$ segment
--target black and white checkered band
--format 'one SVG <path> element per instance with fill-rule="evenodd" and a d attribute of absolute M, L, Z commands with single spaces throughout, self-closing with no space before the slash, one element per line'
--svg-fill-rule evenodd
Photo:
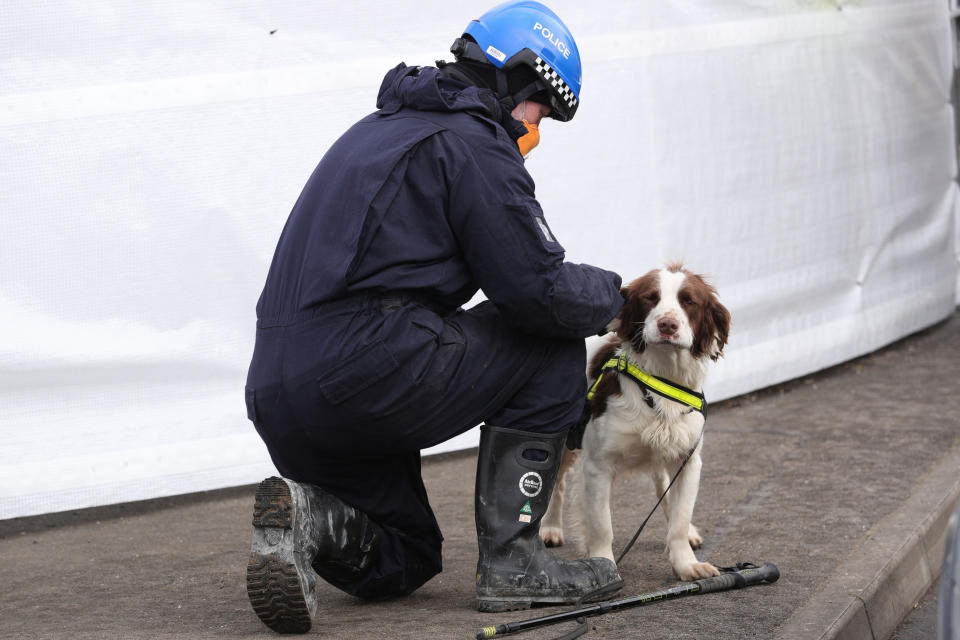
<path fill-rule="evenodd" d="M 560 99 L 571 109 L 577 105 L 577 98 L 572 90 L 549 64 L 539 57 L 535 58 L 535 69 L 554 90 Z"/>

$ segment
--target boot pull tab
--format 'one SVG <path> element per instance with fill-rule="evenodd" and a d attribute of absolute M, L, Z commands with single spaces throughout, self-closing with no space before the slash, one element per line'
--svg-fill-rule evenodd
<path fill-rule="evenodd" d="M 554 458 L 557 454 L 556 449 L 553 443 L 538 441 L 527 441 L 519 444 L 516 449 L 516 457 L 519 464 L 525 468 L 542 469 L 547 469 L 552 467 L 554 462 Z"/>
<path fill-rule="evenodd" d="M 550 456 L 550 452 L 541 448 L 529 448 L 522 451 L 521 455 L 524 459 L 536 462 L 542 462 L 547 460 Z"/>

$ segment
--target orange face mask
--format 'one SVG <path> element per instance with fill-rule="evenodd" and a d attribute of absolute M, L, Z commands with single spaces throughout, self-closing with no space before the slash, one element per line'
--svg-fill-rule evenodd
<path fill-rule="evenodd" d="M 517 139 L 517 142 L 521 155 L 526 159 L 531 151 L 539 144 L 540 138 L 538 127 L 538 125 L 528 123 L 524 118 L 521 122 L 526 126 L 528 133 Z"/>

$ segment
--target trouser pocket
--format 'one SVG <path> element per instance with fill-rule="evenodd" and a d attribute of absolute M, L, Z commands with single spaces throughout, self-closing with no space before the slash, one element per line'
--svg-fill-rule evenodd
<path fill-rule="evenodd" d="M 362 348 L 347 358 L 333 370 L 325 373 L 316 379 L 316 385 L 327 401 L 334 405 L 338 405 L 396 371 L 399 366 L 398 362 L 387 349 L 382 341 L 378 339 Z"/>

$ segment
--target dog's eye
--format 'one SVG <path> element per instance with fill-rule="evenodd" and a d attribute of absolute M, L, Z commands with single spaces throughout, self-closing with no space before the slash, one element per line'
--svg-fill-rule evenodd
<path fill-rule="evenodd" d="M 681 305 L 693 307 L 697 306 L 697 303 L 689 296 L 681 296 L 680 301 Z"/>

